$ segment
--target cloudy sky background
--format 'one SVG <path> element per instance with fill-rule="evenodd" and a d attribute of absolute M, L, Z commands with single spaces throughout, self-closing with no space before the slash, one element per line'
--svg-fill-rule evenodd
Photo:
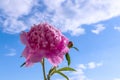
<path fill-rule="evenodd" d="M 120 65 L 119 61 L 120 53 L 120 22 L 119 24 L 120 18 L 120 0 L 55 0 L 57 1 L 51 0 L 0 0 L 0 75 L 3 77 L 0 77 L 1 80 L 9 80 L 7 79 L 16 80 L 25 80 L 23 79 L 32 80 L 42 80 L 41 68 L 39 64 L 34 65 L 33 67 L 27 68 L 20 68 L 19 66 L 24 60 L 23 58 L 19 58 L 25 46 L 21 43 L 19 39 L 19 35 L 21 31 L 28 31 L 33 24 L 37 24 L 41 22 L 48 22 L 53 25 L 55 26 L 63 32 L 69 39 L 73 41 L 75 46 L 79 48 L 79 52 L 78 52 L 73 49 L 70 52 L 71 57 L 72 61 L 72 65 L 70 65 L 78 70 L 78 71 L 74 73 L 68 74 L 70 73 L 65 73 L 70 76 L 71 80 L 120 80 L 120 68 L 119 70 Z M 62 77 L 57 76 L 58 77 L 53 77 L 53 80 L 65 80 L 60 78 Z M 65 60 L 61 66 L 67 65 L 66 64 Z M 49 65 L 49 63 L 46 64 Z"/>

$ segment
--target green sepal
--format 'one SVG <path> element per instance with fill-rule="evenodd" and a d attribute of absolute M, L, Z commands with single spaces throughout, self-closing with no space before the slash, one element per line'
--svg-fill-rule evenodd
<path fill-rule="evenodd" d="M 23 67 L 26 63 L 25 61 L 20 67 Z"/>
<path fill-rule="evenodd" d="M 72 48 L 73 46 L 73 42 L 71 41 L 69 41 L 68 46 L 68 48 Z"/>
<path fill-rule="evenodd" d="M 75 47 L 71 47 L 73 48 L 77 51 L 79 51 L 79 49 Z"/>

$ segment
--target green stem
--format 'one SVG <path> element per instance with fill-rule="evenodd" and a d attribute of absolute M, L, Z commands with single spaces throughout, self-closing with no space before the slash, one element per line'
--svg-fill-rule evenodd
<path fill-rule="evenodd" d="M 43 57 L 42 66 L 43 72 L 44 80 L 47 80 L 45 70 L 45 63 L 44 65 L 45 61 Z"/>
<path fill-rule="evenodd" d="M 50 80 L 50 76 L 48 74 L 47 79 Z"/>

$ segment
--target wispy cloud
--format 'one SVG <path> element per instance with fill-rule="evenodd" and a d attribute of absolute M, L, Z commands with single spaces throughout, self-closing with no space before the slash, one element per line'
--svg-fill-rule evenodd
<path fill-rule="evenodd" d="M 69 32 L 73 35 L 75 35 L 84 34 L 85 32 L 84 27 L 81 25 L 85 24 L 90 25 L 88 24 L 97 23 L 120 15 L 120 4 L 119 6 L 120 0 L 117 1 L 113 0 L 86 0 L 55 0 L 57 1 L 50 0 L 52 1 L 46 0 L 41 0 L 43 1 L 35 0 L 17 0 L 19 1 L 13 0 L 1 0 L 0 5 L 0 11 L 1 9 L 0 16 L 0 21 L 2 25 L 3 23 L 3 28 L 5 32 L 13 33 L 17 33 L 23 30 L 25 30 L 29 29 L 32 24 L 38 23 L 42 21 L 46 21 L 56 26 L 64 32 Z M 98 33 L 97 31 L 96 33 Z"/>
<path fill-rule="evenodd" d="M 88 64 L 88 68 L 90 69 L 94 69 L 94 68 L 102 66 L 104 64 L 100 63 L 91 62 L 89 63 Z"/>
<path fill-rule="evenodd" d="M 98 34 L 104 30 L 105 30 L 105 27 L 101 24 L 97 24 L 96 26 L 95 24 L 95 29 L 90 31 L 94 32 L 92 33 Z"/>
<path fill-rule="evenodd" d="M 16 53 L 9 53 L 5 55 L 7 56 L 11 56 L 11 57 L 16 55 Z"/>
<path fill-rule="evenodd" d="M 76 67 L 77 72 L 74 72 L 70 74 L 71 78 L 70 76 L 70 80 L 89 80 L 87 76 L 85 74 L 84 69 L 78 66 L 77 69 Z M 80 63 L 80 65 L 81 65 L 81 64 Z"/>
<path fill-rule="evenodd" d="M 5 56 L 7 56 L 12 57 L 16 55 L 16 50 L 12 48 L 10 48 L 9 50 L 8 48 L 8 53 L 5 54 Z"/>
<path fill-rule="evenodd" d="M 103 65 L 104 64 L 100 62 L 98 63 L 94 62 L 90 62 L 86 64 L 79 64 L 76 70 L 78 71 L 76 73 L 75 71 L 72 75 L 71 80 L 92 80 L 90 78 L 86 76 L 85 71 L 85 70 L 94 69 Z"/>
<path fill-rule="evenodd" d="M 115 26 L 114 29 L 118 31 L 120 31 L 120 27 Z"/>
<path fill-rule="evenodd" d="M 79 64 L 76 68 L 77 71 L 75 72 L 70 73 L 70 78 L 69 76 L 70 80 L 93 80 L 91 79 L 87 76 L 85 72 L 86 70 L 89 71 L 91 69 L 95 69 L 102 66 L 104 64 L 102 62 L 96 63 L 98 62 L 90 62 L 86 64 Z M 64 80 L 62 79 L 56 79 L 59 80 Z"/>
<path fill-rule="evenodd" d="M 120 80 L 120 78 L 114 78 L 116 79 L 112 79 L 115 80 Z"/>
<path fill-rule="evenodd" d="M 82 69 L 86 69 L 87 68 L 86 65 L 82 64 L 80 64 L 79 63 L 78 68 Z"/>

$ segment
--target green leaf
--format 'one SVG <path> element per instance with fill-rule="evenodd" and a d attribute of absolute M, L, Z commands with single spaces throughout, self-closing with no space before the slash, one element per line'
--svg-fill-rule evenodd
<path fill-rule="evenodd" d="M 71 63 L 71 61 L 69 53 L 68 54 L 67 52 L 65 56 L 68 63 L 68 67 Z"/>
<path fill-rule="evenodd" d="M 58 74 L 59 74 L 65 78 L 67 79 L 65 80 L 69 80 L 69 78 L 63 73 L 59 71 L 54 72 Z"/>
<path fill-rule="evenodd" d="M 73 48 L 78 51 L 79 51 L 79 49 L 75 47 L 71 47 Z"/>
<path fill-rule="evenodd" d="M 75 69 L 68 67 L 64 67 L 57 70 L 58 71 L 77 71 Z"/>
<path fill-rule="evenodd" d="M 23 67 L 26 63 L 25 61 L 20 67 Z"/>

